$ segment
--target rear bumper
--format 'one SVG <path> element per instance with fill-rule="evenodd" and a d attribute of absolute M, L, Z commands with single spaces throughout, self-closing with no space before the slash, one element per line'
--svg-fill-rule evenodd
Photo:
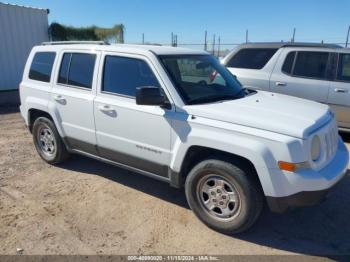
<path fill-rule="evenodd" d="M 285 176 L 291 179 L 285 184 L 280 184 L 282 188 L 289 189 L 299 189 L 299 190 L 292 192 L 287 195 L 271 196 L 266 196 L 267 203 L 271 211 L 281 213 L 293 207 L 302 207 L 315 205 L 321 202 L 328 194 L 346 175 L 349 158 L 348 152 L 343 142 L 339 139 L 339 146 L 334 158 L 326 167 L 318 171 L 308 170 L 298 173 L 293 173 L 285 174 Z"/>
<path fill-rule="evenodd" d="M 25 109 L 23 105 L 21 105 L 19 106 L 20 112 L 20 113 L 25 122 L 26 126 L 28 126 L 28 118 L 27 120 Z"/>

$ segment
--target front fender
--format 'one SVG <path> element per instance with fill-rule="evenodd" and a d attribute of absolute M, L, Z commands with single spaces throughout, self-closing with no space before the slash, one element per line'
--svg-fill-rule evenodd
<path fill-rule="evenodd" d="M 174 143 L 172 158 L 170 168 L 175 172 L 179 173 L 187 152 L 192 146 L 199 146 L 218 150 L 243 157 L 250 161 L 254 165 L 265 193 L 269 193 L 274 190 L 273 182 L 269 174 L 269 168 L 276 168 L 276 161 L 273 155 L 266 145 L 261 140 L 243 135 L 233 135 L 230 133 L 217 132 L 214 130 L 194 130 L 193 128 L 186 138 L 186 140 L 179 138 Z"/>

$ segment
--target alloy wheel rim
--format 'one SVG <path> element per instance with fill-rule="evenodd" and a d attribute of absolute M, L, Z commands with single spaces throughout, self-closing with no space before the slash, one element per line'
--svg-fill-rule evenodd
<path fill-rule="evenodd" d="M 40 128 L 39 127 L 37 138 L 38 138 L 38 142 L 40 149 L 46 156 L 51 157 L 55 155 L 56 151 L 56 141 L 54 135 L 52 131 L 48 126 L 45 125 Z"/>
<path fill-rule="evenodd" d="M 234 219 L 239 213 L 241 205 L 241 199 L 239 194 L 235 186 L 222 176 L 213 174 L 205 175 L 198 183 L 197 190 L 197 198 L 205 212 L 210 215 L 214 219 L 227 222 Z"/>

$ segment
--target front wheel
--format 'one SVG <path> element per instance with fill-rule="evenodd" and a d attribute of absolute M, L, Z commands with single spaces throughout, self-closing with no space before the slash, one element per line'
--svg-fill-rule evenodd
<path fill-rule="evenodd" d="M 230 234 L 242 232 L 251 227 L 259 216 L 263 206 L 263 195 L 259 186 L 255 178 L 250 173 L 249 168 L 243 168 L 228 161 L 213 159 L 209 159 L 199 163 L 192 169 L 187 177 L 185 187 L 186 195 L 189 205 L 199 219 L 212 228 L 218 231 L 226 234 Z"/>

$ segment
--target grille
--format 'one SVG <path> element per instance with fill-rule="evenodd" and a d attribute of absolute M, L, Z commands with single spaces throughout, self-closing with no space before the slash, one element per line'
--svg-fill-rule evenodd
<path fill-rule="evenodd" d="M 325 134 L 326 153 L 326 158 L 327 160 L 331 158 L 335 153 L 337 149 L 338 141 L 338 133 L 337 128 L 333 127 Z"/>

